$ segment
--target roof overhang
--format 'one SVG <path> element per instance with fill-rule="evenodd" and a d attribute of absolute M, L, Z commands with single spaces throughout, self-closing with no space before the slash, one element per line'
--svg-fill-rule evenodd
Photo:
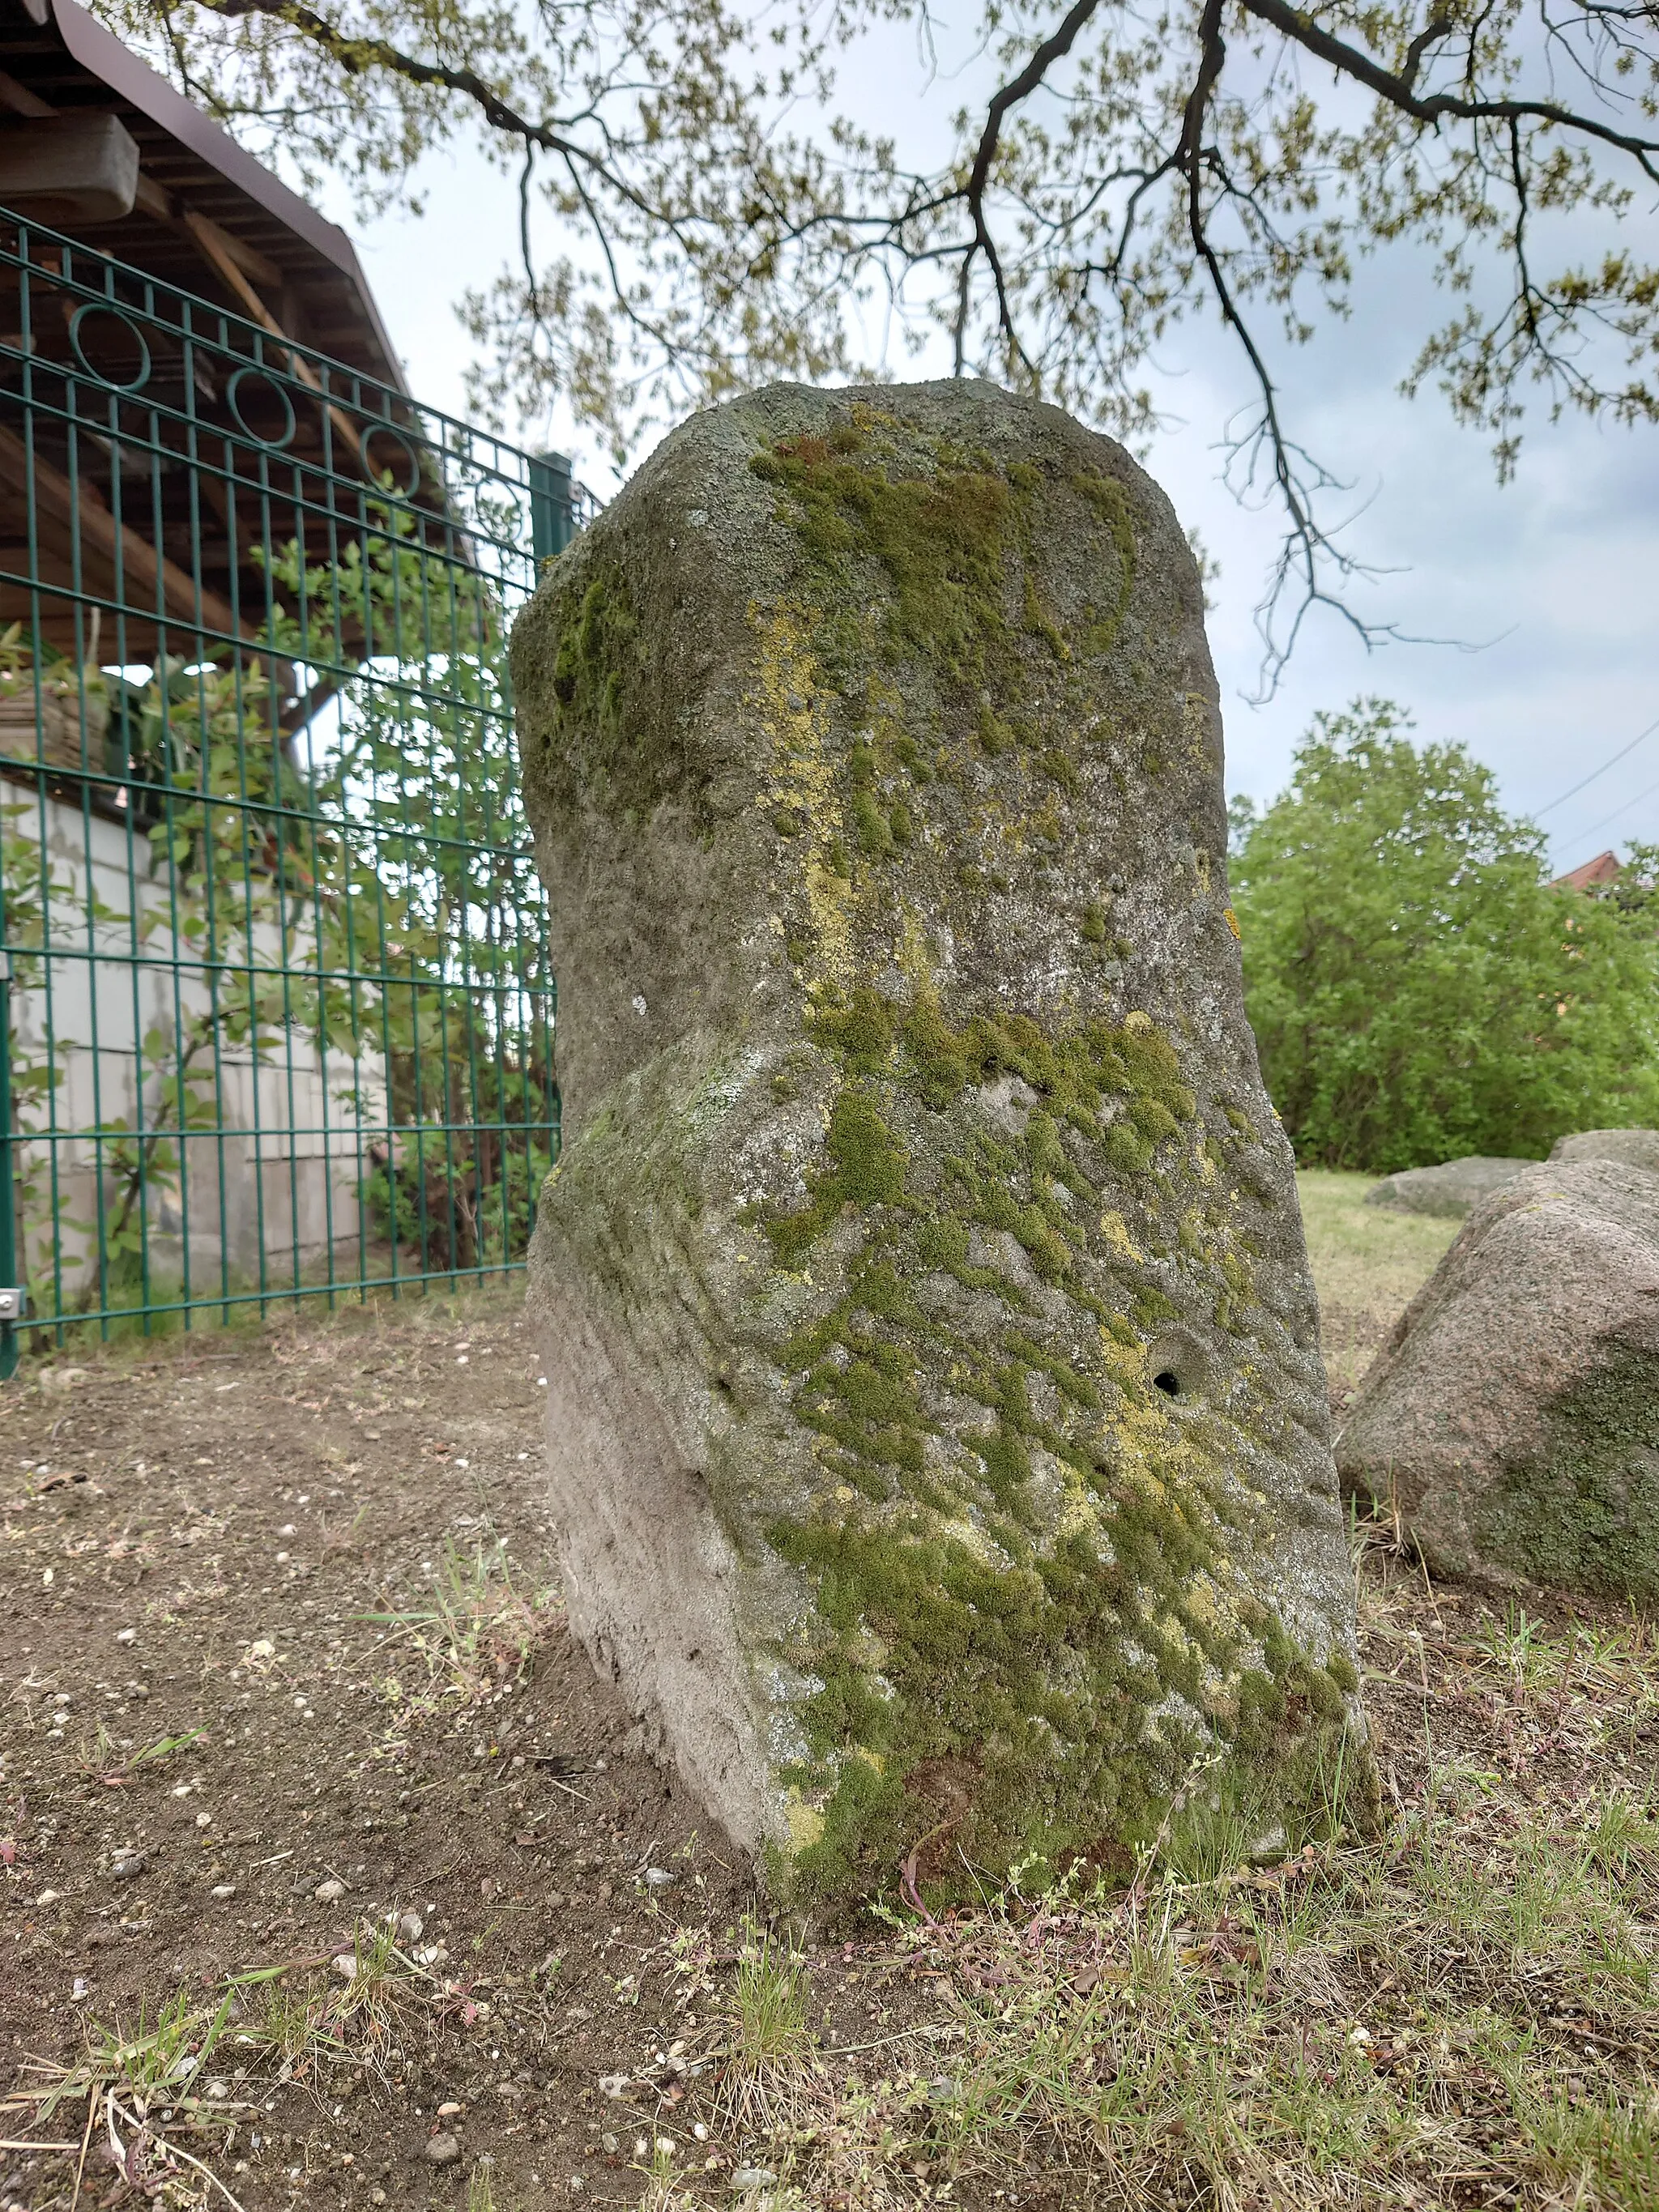
<path fill-rule="evenodd" d="M 208 226 L 289 334 L 400 391 L 405 390 L 399 362 L 349 239 L 72 0 L 0 0 L 0 134 L 9 120 L 112 115 L 137 146 L 138 166 L 133 203 L 124 213 L 60 211 L 40 218 L 173 283 L 247 313 L 247 296 L 224 279 L 222 259 L 203 251 L 202 225 Z"/>

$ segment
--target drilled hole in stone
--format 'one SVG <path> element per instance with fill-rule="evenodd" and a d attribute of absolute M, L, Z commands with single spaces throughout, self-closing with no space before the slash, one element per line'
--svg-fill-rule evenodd
<path fill-rule="evenodd" d="M 1172 1370 L 1165 1369 L 1156 1374 L 1153 1379 L 1155 1387 L 1169 1397 L 1175 1398 L 1181 1395 L 1181 1387 L 1178 1377 Z"/>

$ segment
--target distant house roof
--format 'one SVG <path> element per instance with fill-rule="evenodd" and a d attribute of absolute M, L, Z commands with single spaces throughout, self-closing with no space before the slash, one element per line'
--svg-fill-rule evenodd
<path fill-rule="evenodd" d="M 0 0 L 0 147 L 9 133 L 51 118 L 114 117 L 137 148 L 137 191 L 127 212 L 117 215 L 42 210 L 40 220 L 172 285 L 261 321 L 396 390 L 404 390 L 399 364 L 349 240 L 72 0 Z"/>
<path fill-rule="evenodd" d="M 1551 883 L 1550 888 L 1562 888 L 1580 891 L 1588 891 L 1613 882 L 1622 873 L 1622 866 L 1613 851 L 1608 849 Z"/>

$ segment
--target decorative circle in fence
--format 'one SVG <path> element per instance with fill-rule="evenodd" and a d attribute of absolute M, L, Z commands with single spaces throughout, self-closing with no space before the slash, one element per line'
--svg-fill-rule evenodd
<path fill-rule="evenodd" d="M 86 301 L 76 310 L 70 321 L 70 341 L 76 357 L 88 375 L 113 391 L 133 394 L 142 390 L 149 381 L 153 365 L 149 346 L 140 327 L 120 308 L 101 301 Z M 94 318 L 106 319 L 118 325 L 134 348 L 139 365 L 137 374 L 128 379 L 112 374 L 89 356 L 82 336 L 88 324 Z"/>
<path fill-rule="evenodd" d="M 297 422 L 292 399 L 283 386 L 263 368 L 249 365 L 235 371 L 226 388 L 227 404 L 238 424 L 252 441 L 271 451 L 286 450 L 295 434 Z M 249 419 L 242 401 L 242 388 L 248 379 L 256 380 L 255 388 L 273 393 L 283 409 L 285 426 L 279 435 L 270 436 L 258 429 Z"/>
<path fill-rule="evenodd" d="M 381 421 L 367 426 L 362 434 L 362 447 L 365 469 L 378 482 L 384 471 L 375 462 L 373 448 L 384 439 L 398 446 L 408 465 L 408 479 L 400 484 L 394 480 L 388 488 L 397 497 L 411 498 L 419 489 L 422 474 L 421 461 L 410 441 L 395 426 Z M 388 465 L 383 473 L 393 474 Z"/>

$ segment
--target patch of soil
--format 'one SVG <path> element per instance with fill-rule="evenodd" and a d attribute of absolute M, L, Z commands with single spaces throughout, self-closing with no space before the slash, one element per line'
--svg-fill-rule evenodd
<path fill-rule="evenodd" d="M 0 1392 L 0 2045 L 15 2081 L 41 2082 L 30 2061 L 72 2064 L 107 2031 L 136 2037 L 174 1996 L 213 2008 L 230 1977 L 287 1972 L 241 1983 L 197 2095 L 228 2115 L 228 2134 L 183 2135 L 246 2207 L 460 2205 L 483 2157 L 500 2207 L 563 2201 L 635 2202 L 636 2120 L 617 2080 L 672 2086 L 699 2033 L 682 1927 L 732 1929 L 751 1901 L 748 1873 L 675 1779 L 657 1766 L 563 1626 L 541 1492 L 543 1396 L 534 1340 L 517 1286 L 62 1356 Z M 0 2207 L 68 2205 L 76 2159 L 0 2149 Z M 143 2201 L 115 2170 L 100 2126 L 82 2180 L 82 2205 Z M 396 1942 L 383 1977 L 346 1980 L 373 1928 Z M 284 2063 L 236 2036 L 270 2033 L 274 2016 L 291 2038 Z M 36 2136 L 80 2130 L 85 2100 Z M 25 2114 L 13 2105 L 0 2134 L 17 2139 Z"/>
<path fill-rule="evenodd" d="M 733 2027 L 757 1954 L 750 1872 L 644 1743 L 565 1631 L 543 1497 L 542 1405 L 535 1338 L 516 1290 L 413 1302 L 61 1358 L 0 1391 L 0 2041 L 11 2099 L 0 2106 L 0 2212 L 168 2205 L 535 2212 L 554 2204 L 758 2204 L 744 2170 L 787 2172 L 815 2212 L 950 2201 L 967 2212 L 1093 2212 L 1113 2196 L 1077 2112 L 1043 2118 L 1013 2068 L 981 2142 L 934 2166 L 933 2102 L 952 2067 L 990 2064 L 1015 1997 L 1054 1942 L 1099 1947 L 1124 1901 L 1068 1915 L 1043 1899 L 843 1929 L 797 1961 L 800 2012 L 771 2089 L 757 2027 Z M 1430 1825 L 1455 1867 L 1498 1866 L 1514 1836 L 1574 1836 L 1598 1782 L 1614 1775 L 1640 1807 L 1659 1785 L 1659 1722 L 1645 1631 L 1529 1593 L 1526 1609 L 1433 1584 L 1376 1529 L 1360 1566 L 1366 1705 L 1398 1850 Z M 1531 1954 L 1490 1990 L 1448 1934 L 1443 1979 L 1553 2038 L 1571 2033 L 1650 2095 L 1650 2041 L 1580 1994 L 1556 2002 Z M 179 2087 L 119 2067 L 118 2171 L 103 2124 L 82 2094 L 48 2112 L 20 2098 L 119 2037 L 140 2043 L 176 2001 L 194 2016 L 183 2069 L 225 2006 L 207 2062 Z M 1394 1966 L 1296 2004 L 1340 2039 L 1362 2014 L 1378 2051 L 1392 2051 Z M 1307 1854 L 1234 1884 L 1267 1909 L 1299 1881 L 1342 1882 L 1345 1859 Z M 1202 1962 L 1236 1931 L 1228 1875 L 1197 1912 L 1177 1959 Z M 1406 1939 L 1360 1848 L 1354 1889 L 1382 1960 Z M 1434 2094 L 1489 2100 L 1455 2044 Z M 1103 2052 L 1116 2033 L 1097 1958 L 1089 1986 Z M 1066 1965 L 1051 2004 L 1076 2010 L 1086 1986 Z M 672 2145 L 675 2187 L 646 2178 L 658 2142 Z"/>

